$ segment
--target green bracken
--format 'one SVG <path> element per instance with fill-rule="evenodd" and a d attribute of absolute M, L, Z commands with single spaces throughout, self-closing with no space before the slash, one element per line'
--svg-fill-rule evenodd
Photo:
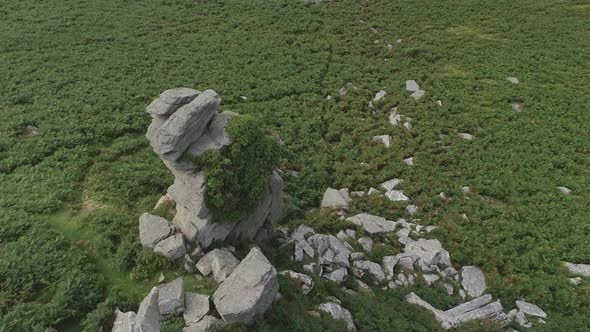
<path fill-rule="evenodd" d="M 279 155 L 279 144 L 263 130 L 261 122 L 250 116 L 236 116 L 230 120 L 227 130 L 232 142 L 228 148 L 220 152 L 211 149 L 195 160 L 206 176 L 206 205 L 213 212 L 213 221 L 237 221 L 245 216 L 254 209 L 267 190 L 272 170 L 277 166 Z"/>

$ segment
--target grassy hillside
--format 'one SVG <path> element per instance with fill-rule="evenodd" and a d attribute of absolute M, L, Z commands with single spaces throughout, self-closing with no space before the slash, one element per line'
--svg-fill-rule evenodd
<path fill-rule="evenodd" d="M 521 295 L 548 311 L 548 323 L 535 329 L 581 331 L 590 327 L 590 283 L 572 287 L 559 261 L 590 263 L 590 111 L 590 6 L 586 0 L 488 1 L 462 0 L 447 1 L 337 0 L 309 6 L 297 0 L 205 1 L 181 0 L 0 1 L 0 279 L 0 331 L 63 329 L 91 331 L 113 304 L 134 306 L 164 268 L 179 274 L 180 269 L 140 249 L 137 239 L 137 217 L 151 207 L 173 179 L 143 137 L 150 119 L 143 109 L 162 90 L 179 86 L 216 90 L 223 98 L 222 108 L 252 115 L 277 132 L 285 143 L 282 169 L 299 171 L 300 177 L 285 175 L 289 203 L 286 224 L 317 218 L 328 224 L 332 219 L 305 211 L 316 207 L 326 186 L 364 190 L 394 176 L 405 179 L 404 191 L 420 208 L 423 221 L 441 226 L 436 235 L 458 263 L 479 265 L 486 273 L 491 293 L 509 307 Z M 401 292 L 388 291 L 371 296 L 345 298 L 360 330 L 433 330 L 437 325 L 427 314 L 404 307 Z M 302 316 L 323 295 L 339 291 L 322 283 L 314 297 L 305 299 L 286 291 L 286 301 L 254 326 L 259 331 L 285 326 L 306 330 L 321 321 Z M 363 202 L 356 207 L 394 217 L 404 214 L 402 206 L 377 200 Z M 401 113 L 414 119 L 411 131 L 388 125 L 389 108 L 397 105 Z M 417 104 L 403 89 L 406 79 L 416 79 L 428 95 Z M 372 136 L 389 133 L 394 138 L 390 149 L 370 141 Z M 384 102 L 370 110 L 367 103 L 380 89 L 389 92 Z M 457 132 L 471 132 L 476 138 L 471 143 L 457 138 Z M 444 304 L 444 295 L 423 294 L 432 303 Z M 338 97 L 340 87 L 351 82 L 347 97 Z M 401 160 L 414 155 L 416 166 L 408 168 Z M 525 110 L 516 113 L 509 104 L 522 101 Z M 568 186 L 573 194 L 563 196 L 555 186 Z M 471 186 L 473 195 L 459 195 L 462 186 Z M 36 136 L 25 131 L 29 124 L 40 128 Z M 444 190 L 452 199 L 444 202 L 436 195 Z M 522 82 L 515 86 L 504 78 L 516 76 Z M 342 328 L 330 322 L 325 328 Z"/>

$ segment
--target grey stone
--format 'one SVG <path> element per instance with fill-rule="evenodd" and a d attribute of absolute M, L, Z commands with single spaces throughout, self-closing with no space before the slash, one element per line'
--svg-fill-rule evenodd
<path fill-rule="evenodd" d="M 448 295 L 452 295 L 454 294 L 454 290 L 453 286 L 447 283 L 444 283 L 443 286 L 445 289 Z"/>
<path fill-rule="evenodd" d="M 345 322 L 347 326 L 347 331 L 352 332 L 357 331 L 356 327 L 354 324 L 352 316 L 349 311 L 341 306 L 340 304 L 332 302 L 326 302 L 328 303 L 323 303 L 318 306 L 318 309 L 331 315 L 334 320 L 341 320 Z"/>
<path fill-rule="evenodd" d="M 394 268 L 397 264 L 399 260 L 399 257 L 395 256 L 384 256 L 383 259 L 382 265 L 383 265 L 384 272 L 389 280 L 393 279 L 394 273 Z"/>
<path fill-rule="evenodd" d="M 277 277 L 277 273 L 275 269 L 258 248 L 252 248 L 248 255 L 245 257 L 231 275 L 222 283 L 213 296 L 213 301 L 217 310 L 225 322 L 230 323 L 234 323 L 239 322 L 247 324 L 251 323 L 255 317 L 264 313 L 271 305 L 277 294 L 279 286 Z"/>
<path fill-rule="evenodd" d="M 357 235 L 356 231 L 351 229 L 346 229 L 345 232 L 347 236 L 353 239 L 356 239 Z"/>
<path fill-rule="evenodd" d="M 569 283 L 574 286 L 577 286 L 581 284 L 582 282 L 582 278 L 578 277 L 572 277 L 574 278 L 569 278 Z"/>
<path fill-rule="evenodd" d="M 402 116 L 401 114 L 397 114 L 397 110 L 394 111 L 389 114 L 389 123 L 394 126 L 398 125 L 402 120 Z"/>
<path fill-rule="evenodd" d="M 305 236 L 308 234 L 315 234 L 315 231 L 310 227 L 306 225 L 300 225 L 292 232 L 291 237 L 292 239 L 300 241 L 305 240 Z"/>
<path fill-rule="evenodd" d="M 435 274 L 431 274 L 427 273 L 428 274 L 423 274 L 423 277 L 427 285 L 431 285 L 436 282 L 436 281 L 440 279 L 440 276 L 439 276 Z"/>
<path fill-rule="evenodd" d="M 398 259 L 398 264 L 402 267 L 407 270 L 414 270 L 414 265 L 418 258 L 417 256 L 411 253 L 403 253 L 395 255 Z"/>
<path fill-rule="evenodd" d="M 186 253 L 186 250 L 182 234 L 178 233 L 165 239 L 159 242 L 154 248 L 154 252 L 173 260 L 183 257 Z"/>
<path fill-rule="evenodd" d="M 300 262 L 304 260 L 305 256 L 306 255 L 311 258 L 315 258 L 315 252 L 312 246 L 305 240 L 295 241 L 295 245 L 294 260 Z"/>
<path fill-rule="evenodd" d="M 365 213 L 362 213 L 348 218 L 345 220 L 362 227 L 366 232 L 370 234 L 385 233 L 391 232 L 395 230 L 396 224 L 392 221 L 387 220 L 381 217 Z"/>
<path fill-rule="evenodd" d="M 568 188 L 563 186 L 560 186 L 556 188 L 563 194 L 568 195 L 570 194 L 572 190 Z"/>
<path fill-rule="evenodd" d="M 336 264 L 340 266 L 346 267 L 350 266 L 349 262 L 349 258 L 351 251 L 341 242 L 335 237 L 331 235 L 314 234 L 307 240 L 314 249 L 317 254 L 318 262 L 320 264 Z"/>
<path fill-rule="evenodd" d="M 585 277 L 590 277 L 590 264 L 576 264 L 568 262 L 563 262 L 564 266 L 573 274 L 579 275 Z"/>
<path fill-rule="evenodd" d="M 303 294 L 306 295 L 313 289 L 314 285 L 313 279 L 310 277 L 304 274 L 289 270 L 285 270 L 287 271 L 282 271 L 280 274 L 284 276 L 288 277 L 296 281 L 301 289 Z"/>
<path fill-rule="evenodd" d="M 376 142 L 380 142 L 384 144 L 386 148 L 388 148 L 390 147 L 391 137 L 390 135 L 377 135 L 372 138 L 372 141 Z"/>
<path fill-rule="evenodd" d="M 350 260 L 352 261 L 359 260 L 363 258 L 364 258 L 365 254 L 361 252 L 354 252 L 350 254 Z"/>
<path fill-rule="evenodd" d="M 161 93 L 159 97 L 154 100 L 146 109 L 148 113 L 158 115 L 170 115 L 183 105 L 190 103 L 193 99 L 197 97 L 200 92 L 196 90 L 188 88 L 183 88 L 181 87 L 167 90 Z"/>
<path fill-rule="evenodd" d="M 468 312 L 462 314 L 455 317 L 461 323 L 470 321 L 475 320 L 491 320 L 495 321 L 499 323 L 503 326 L 508 326 L 510 323 L 510 319 L 507 315 L 503 313 L 503 309 L 500 301 L 496 301 Z"/>
<path fill-rule="evenodd" d="M 182 332 L 220 332 L 224 330 L 225 324 L 222 320 L 209 315 L 202 318 L 199 322 L 192 324 L 184 328 Z"/>
<path fill-rule="evenodd" d="M 373 241 L 370 237 L 364 236 L 357 240 L 360 245 L 361 243 L 361 245 L 365 251 L 366 252 L 368 253 L 372 251 L 373 245 Z"/>
<path fill-rule="evenodd" d="M 138 332 L 160 332 L 160 319 L 161 317 L 158 304 L 158 295 L 159 287 L 153 287 L 149 294 L 144 298 L 139 307 L 136 317 L 135 330 Z"/>
<path fill-rule="evenodd" d="M 188 325 L 194 324 L 201 320 L 204 316 L 208 314 L 210 310 L 209 296 L 203 295 L 197 293 L 189 292 L 185 292 L 185 310 L 183 314 L 184 321 Z"/>
<path fill-rule="evenodd" d="M 172 198 L 169 194 L 166 194 L 160 197 L 160 198 L 154 207 L 154 210 L 157 210 L 168 205 L 172 206 L 172 209 L 176 204 Z"/>
<path fill-rule="evenodd" d="M 507 80 L 512 83 L 515 84 L 519 84 L 519 82 L 518 78 L 514 77 L 506 77 L 506 81 Z"/>
<path fill-rule="evenodd" d="M 547 318 L 547 314 L 539 307 L 536 305 L 532 303 L 517 300 L 516 303 L 517 308 L 526 315 L 545 319 Z"/>
<path fill-rule="evenodd" d="M 390 191 L 395 189 L 399 189 L 403 182 L 403 180 L 402 179 L 394 178 L 380 184 L 381 188 L 385 189 L 385 191 Z"/>
<path fill-rule="evenodd" d="M 414 164 L 414 157 L 410 157 L 403 160 L 403 161 L 406 165 L 411 166 L 415 165 Z"/>
<path fill-rule="evenodd" d="M 462 286 L 470 297 L 478 297 L 482 295 L 486 288 L 485 276 L 482 271 L 478 268 L 474 266 L 464 266 L 461 272 L 462 278 Z"/>
<path fill-rule="evenodd" d="M 159 295 L 158 302 L 159 310 L 161 315 L 167 315 L 176 313 L 180 313 L 184 312 L 185 308 L 184 306 L 185 302 L 184 285 L 182 277 L 180 277 L 169 283 L 159 286 Z"/>
<path fill-rule="evenodd" d="M 135 324 L 136 320 L 136 316 L 135 312 L 129 312 L 123 313 L 117 308 L 115 311 L 115 320 L 111 332 L 134 332 Z"/>
<path fill-rule="evenodd" d="M 347 269 L 343 267 L 341 267 L 331 272 L 323 274 L 322 277 L 323 277 L 334 282 L 339 284 L 345 281 L 348 275 Z"/>
<path fill-rule="evenodd" d="M 419 90 L 420 88 L 418 83 L 414 80 L 407 80 L 405 83 L 406 87 L 406 91 L 411 92 L 415 92 Z"/>
<path fill-rule="evenodd" d="M 459 133 L 458 136 L 463 139 L 470 141 L 474 139 L 475 137 L 472 135 L 468 133 Z"/>
<path fill-rule="evenodd" d="M 170 223 L 165 219 L 158 216 L 147 213 L 143 213 L 139 219 L 139 235 L 142 246 L 150 248 L 154 248 L 160 241 L 168 237 L 172 231 Z"/>
<path fill-rule="evenodd" d="M 524 104 L 521 102 L 512 102 L 511 104 L 511 108 L 516 111 L 522 111 L 524 108 Z"/>
<path fill-rule="evenodd" d="M 425 264 L 429 266 L 434 265 L 440 264 L 444 266 L 450 266 L 451 264 L 449 255 L 447 251 L 442 248 L 442 246 L 438 240 L 429 240 L 421 238 L 416 241 L 409 243 L 405 246 L 404 251 L 406 253 L 412 254 L 416 256 Z"/>
<path fill-rule="evenodd" d="M 458 316 L 483 306 L 489 303 L 492 299 L 491 295 L 487 294 L 482 296 L 481 296 L 452 308 L 446 311 L 447 314 L 454 316 Z"/>
<path fill-rule="evenodd" d="M 405 195 L 404 195 L 402 191 L 398 190 L 389 190 L 391 191 L 387 191 L 385 195 L 390 201 L 407 201 L 410 199 Z"/>
<path fill-rule="evenodd" d="M 423 90 L 418 90 L 414 92 L 411 95 L 409 95 L 417 101 L 421 99 L 425 94 L 425 91 Z"/>
<path fill-rule="evenodd" d="M 380 90 L 374 97 L 372 100 L 373 103 L 379 102 L 385 98 L 387 94 L 386 91 L 382 90 Z"/>
<path fill-rule="evenodd" d="M 411 130 L 412 128 L 412 123 L 411 125 L 412 118 L 406 117 L 404 122 L 403 124 L 404 128 L 408 129 L 406 130 Z"/>
<path fill-rule="evenodd" d="M 406 211 L 409 213 L 407 214 L 413 215 L 417 212 L 417 208 L 418 209 L 416 205 L 409 205 L 407 206 L 406 207 Z"/>
<path fill-rule="evenodd" d="M 380 265 L 371 261 L 363 260 L 358 260 L 353 263 L 354 267 L 367 272 L 371 275 L 379 282 L 381 282 L 385 280 L 385 275 L 383 270 Z"/>
<path fill-rule="evenodd" d="M 368 190 L 368 194 L 369 196 L 377 194 L 381 193 L 379 191 L 379 190 L 376 189 L 372 187 Z"/>
<path fill-rule="evenodd" d="M 39 134 L 39 128 L 35 126 L 31 125 L 27 125 L 24 130 L 27 137 L 28 136 L 35 136 Z"/>
<path fill-rule="evenodd" d="M 526 328 L 530 328 L 533 327 L 533 324 L 528 321 L 524 313 L 520 311 L 518 311 L 515 317 L 515 319 L 519 325 Z"/>
<path fill-rule="evenodd" d="M 196 265 L 196 267 L 203 276 L 209 276 L 211 273 L 213 278 L 217 283 L 223 282 L 233 271 L 239 265 L 240 261 L 234 257 L 230 251 L 223 249 L 214 249 L 201 258 Z"/>
<path fill-rule="evenodd" d="M 332 188 L 328 188 L 325 192 L 321 204 L 321 208 L 348 208 L 349 202 L 350 200 L 348 196 L 349 195 L 343 196 L 341 191 Z"/>

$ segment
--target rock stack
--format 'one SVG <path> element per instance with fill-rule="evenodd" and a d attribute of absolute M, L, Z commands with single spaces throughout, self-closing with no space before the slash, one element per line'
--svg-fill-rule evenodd
<path fill-rule="evenodd" d="M 168 189 L 166 199 L 175 203 L 176 213 L 171 225 L 166 225 L 165 221 L 158 220 L 158 226 L 146 222 L 140 223 L 140 232 L 146 240 L 144 245 L 155 249 L 159 247 L 159 253 L 174 259 L 184 255 L 183 250 L 179 249 L 178 241 L 184 246 L 184 241 L 194 247 L 198 245 L 206 249 L 213 241 L 236 240 L 250 240 L 265 241 L 274 235 L 274 226 L 282 213 L 283 201 L 283 179 L 275 172 L 271 175 L 267 191 L 258 205 L 250 215 L 238 221 L 212 221 L 212 214 L 205 204 L 205 176 L 192 160 L 208 150 L 222 151 L 231 144 L 231 139 L 225 129 L 231 118 L 239 115 L 230 111 L 219 112 L 220 98 L 214 90 L 199 91 L 187 88 L 178 88 L 165 91 L 147 107 L 147 111 L 153 118 L 146 135 L 152 147 L 175 177 L 174 182 Z M 152 216 L 148 218 L 144 215 L 144 219 L 156 219 Z"/>

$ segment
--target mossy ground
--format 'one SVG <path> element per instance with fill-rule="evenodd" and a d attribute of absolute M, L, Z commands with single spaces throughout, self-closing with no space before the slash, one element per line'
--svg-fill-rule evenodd
<path fill-rule="evenodd" d="M 124 239 L 138 231 L 133 223 L 142 211 L 148 211 L 171 182 L 171 175 L 147 146 L 143 136 L 150 120 L 143 108 L 164 89 L 180 86 L 215 89 L 223 98 L 222 108 L 252 115 L 279 134 L 285 144 L 282 168 L 299 172 L 298 177 L 284 173 L 289 201 L 286 222 L 310 222 L 308 208 L 317 207 L 323 190 L 329 186 L 363 190 L 391 177 L 404 178 L 404 192 L 420 207 L 422 221 L 440 226 L 436 233 L 457 263 L 483 267 L 492 293 L 509 308 L 520 295 L 541 306 L 550 315 L 546 325 L 536 324 L 536 330 L 584 331 L 590 326 L 590 287 L 587 282 L 578 287 L 571 286 L 559 261 L 590 262 L 590 200 L 589 114 L 590 94 L 590 7 L 583 0 L 495 1 L 328 1 L 319 5 L 305 5 L 296 0 L 208 1 L 173 0 L 125 1 L 101 0 L 86 2 L 64 0 L 47 2 L 4 0 L 0 6 L 0 107 L 3 117 L 0 126 L 0 331 L 78 328 L 89 311 L 93 322 L 122 298 L 131 302 L 144 285 L 139 281 L 116 296 L 111 292 L 123 279 L 112 277 L 100 262 L 114 252 L 95 252 L 78 242 L 111 243 L 115 253 L 135 252 L 131 242 L 104 242 L 100 234 L 68 225 L 68 219 L 48 221 L 50 215 L 66 208 L 114 209 L 131 221 L 119 230 Z M 267 331 L 282 327 L 310 331 L 315 321 L 304 313 L 320 301 L 321 294 L 336 293 L 350 307 L 360 330 L 433 330 L 436 323 L 426 314 L 404 304 L 396 292 L 348 298 L 322 282 L 308 299 L 293 293 L 253 328 Z M 362 200 L 353 211 L 375 211 L 392 217 L 403 215 L 403 206 L 382 201 Z M 388 110 L 396 104 L 402 114 L 414 118 L 411 132 L 388 126 Z M 403 85 L 406 79 L 416 79 L 428 93 L 420 104 L 408 99 Z M 368 101 L 382 88 L 390 94 L 374 111 L 367 107 Z M 371 142 L 372 135 L 392 134 L 391 149 Z M 457 132 L 470 132 L 477 137 L 471 143 L 456 138 Z M 347 81 L 356 86 L 342 99 L 338 91 Z M 434 292 L 427 299 L 442 306 L 445 296 Z M 26 125 L 39 126 L 38 136 L 24 135 Z M 562 185 L 574 189 L 570 196 L 561 195 L 554 187 Z M 524 102 L 524 111 L 515 113 L 509 105 L 514 101 Z M 417 166 L 407 167 L 400 160 L 413 155 Z M 126 274 L 148 262 L 134 259 Z M 518 76 L 522 84 L 514 85 L 504 79 L 508 76 Z M 459 189 L 468 184 L 474 193 L 464 197 Z M 446 191 L 452 200 L 441 201 L 436 194 Z M 148 281 L 157 276 L 155 272 L 144 276 Z M 336 227 L 329 217 L 325 227 Z"/>

